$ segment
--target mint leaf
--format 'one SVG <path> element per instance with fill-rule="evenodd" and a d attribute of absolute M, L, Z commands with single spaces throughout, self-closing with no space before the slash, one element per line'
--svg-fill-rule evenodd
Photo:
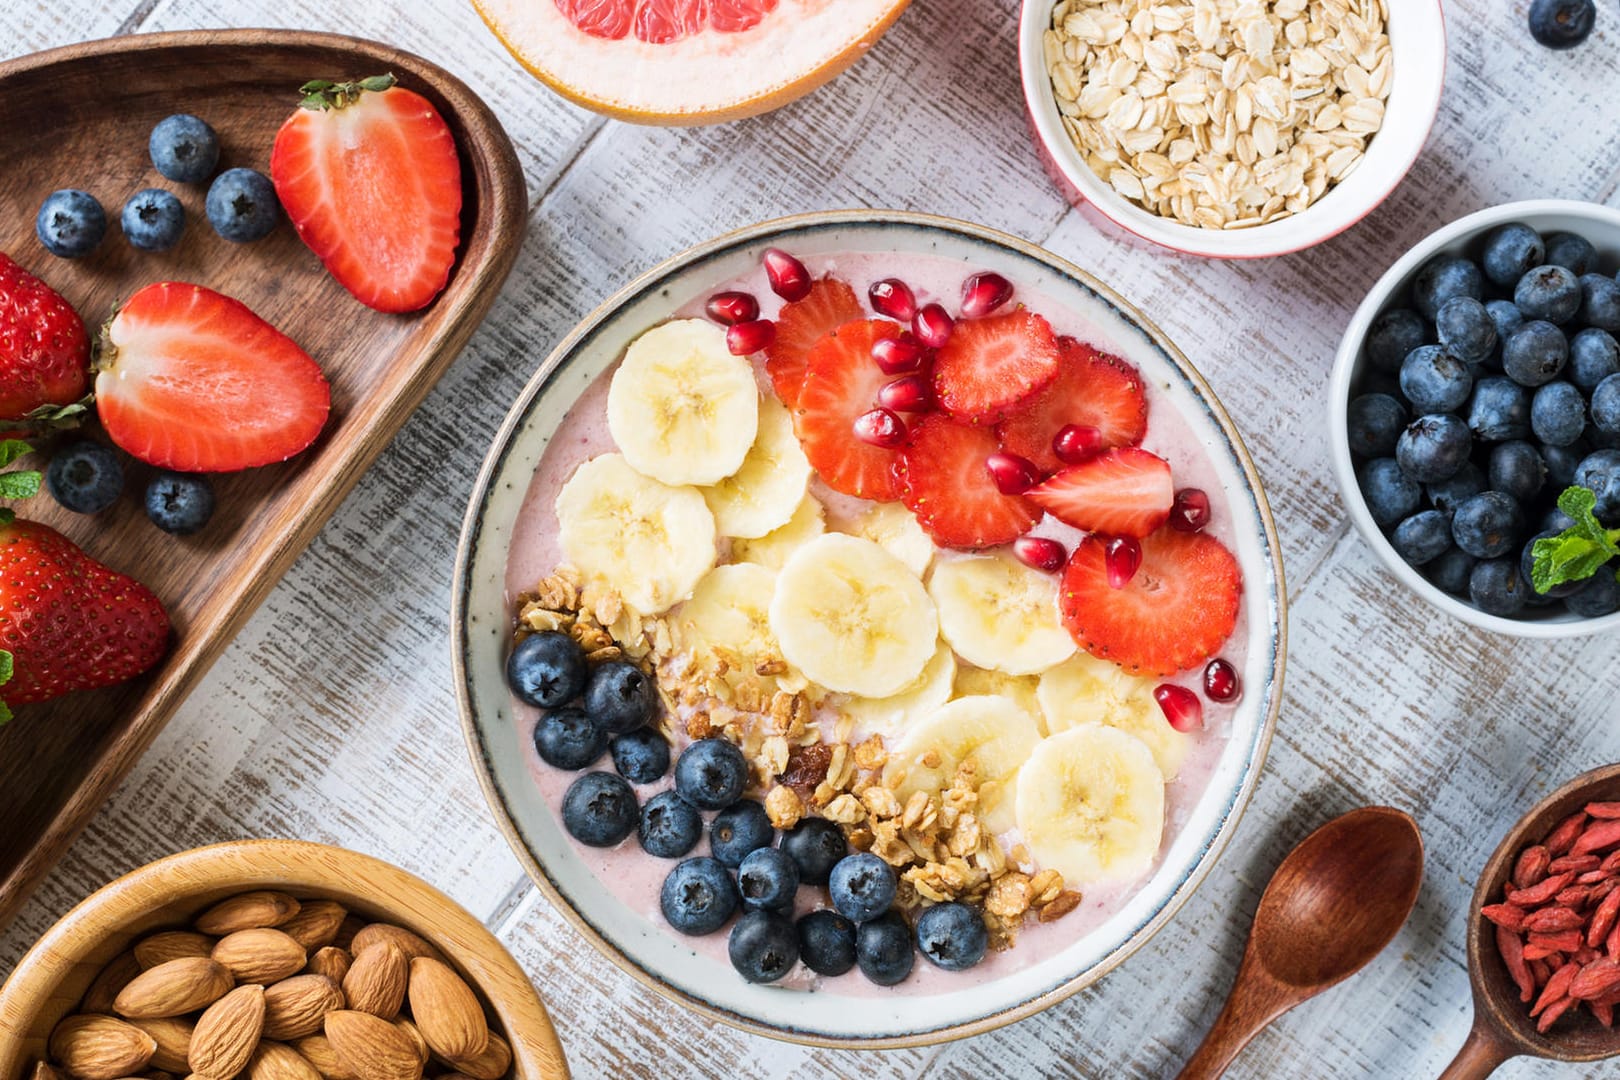
<path fill-rule="evenodd" d="M 10 681 L 14 673 L 14 661 L 13 654 L 8 651 L 0 650 L 0 686 Z M 0 726 L 12 719 L 12 713 L 10 709 L 4 702 L 0 700 Z"/>
<path fill-rule="evenodd" d="M 1574 522 L 1559 536 L 1537 540 L 1532 549 L 1532 583 L 1538 592 L 1545 593 L 1558 585 L 1591 577 L 1605 564 L 1620 555 L 1620 530 L 1607 530 L 1594 516 L 1596 495 L 1588 488 L 1573 486 L 1565 489 L 1558 499 L 1559 509 Z"/>
<path fill-rule="evenodd" d="M 41 485 L 41 473 L 31 470 L 0 474 L 0 498 L 9 499 L 27 499 L 37 494 Z"/>
<path fill-rule="evenodd" d="M 32 451 L 33 447 L 26 441 L 15 439 L 8 439 L 0 442 L 0 468 L 4 468 Z"/>

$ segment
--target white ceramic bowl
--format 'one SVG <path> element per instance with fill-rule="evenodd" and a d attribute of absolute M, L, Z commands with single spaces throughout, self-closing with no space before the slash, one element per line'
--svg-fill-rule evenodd
<path fill-rule="evenodd" d="M 761 1034 L 823 1045 L 900 1046 L 922 1044 L 990 1029 L 1044 1008 L 1103 976 L 1162 927 L 1202 880 L 1231 834 L 1257 780 L 1280 702 L 1285 646 L 1284 595 L 1277 540 L 1257 475 L 1229 418 L 1184 356 L 1121 298 L 1082 271 L 1021 240 L 983 228 L 917 214 L 863 210 L 820 213 L 757 225 L 693 248 L 639 278 L 582 322 L 548 357 L 511 410 L 477 480 L 466 520 L 454 584 L 453 651 L 460 707 L 473 762 L 497 819 L 534 880 L 591 943 L 639 981 L 706 1014 Z M 635 910 L 615 897 L 580 856 L 529 771 L 526 725 L 517 723 L 502 671 L 513 620 L 504 583 L 514 521 L 553 431 L 584 389 L 616 361 L 633 338 L 724 283 L 756 269 L 762 250 L 775 244 L 805 256 L 851 251 L 946 256 L 974 269 L 994 270 L 1091 322 L 1113 348 L 1125 354 L 1185 417 L 1212 464 L 1232 516 L 1234 549 L 1244 573 L 1244 696 L 1231 721 L 1208 785 L 1166 847 L 1160 865 L 1133 898 L 1099 928 L 992 981 L 928 996 L 866 990 L 858 996 L 832 979 L 813 994 L 747 984 L 720 958 L 704 954 L 663 924 L 655 910 Z"/>
<path fill-rule="evenodd" d="M 1330 239 L 1370 214 L 1400 183 L 1420 153 L 1438 113 L 1446 61 L 1446 32 L 1440 0 L 1387 0 L 1394 75 L 1381 130 L 1370 140 L 1365 158 L 1353 172 L 1302 213 L 1248 229 L 1225 231 L 1196 228 L 1152 213 L 1124 197 L 1096 175 L 1075 148 L 1062 123 L 1044 55 L 1043 35 L 1050 26 L 1054 0 L 1024 0 L 1020 28 L 1020 61 L 1026 106 L 1035 138 L 1050 173 L 1067 198 L 1077 205 L 1086 201 L 1118 225 L 1140 237 L 1184 253 L 1220 258 L 1264 258 L 1296 252 Z"/>
<path fill-rule="evenodd" d="M 1578 618 L 1555 604 L 1552 615 L 1531 610 L 1522 618 L 1506 618 L 1485 613 L 1465 600 L 1440 590 L 1400 557 L 1371 516 L 1359 487 L 1347 439 L 1347 405 L 1360 391 L 1363 368 L 1362 343 L 1371 324 L 1385 309 L 1405 305 L 1406 289 L 1421 266 L 1439 253 L 1480 256 L 1484 234 L 1504 223 L 1522 222 L 1543 233 L 1570 231 L 1586 237 L 1599 250 L 1603 268 L 1612 273 L 1620 263 L 1620 211 L 1594 204 L 1560 200 L 1530 200 L 1484 209 L 1445 226 L 1415 245 L 1377 281 L 1353 316 L 1337 351 L 1330 389 L 1331 444 L 1336 477 L 1353 523 L 1392 574 L 1438 609 L 1478 627 L 1507 635 L 1536 638 L 1571 637 L 1620 628 L 1620 612 L 1593 619 Z"/>

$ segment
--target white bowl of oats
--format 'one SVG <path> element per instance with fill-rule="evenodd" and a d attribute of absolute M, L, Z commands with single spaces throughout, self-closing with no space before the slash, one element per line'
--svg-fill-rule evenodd
<path fill-rule="evenodd" d="M 1087 202 L 1128 232 L 1182 252 L 1218 258 L 1269 258 L 1308 248 L 1343 232 L 1375 209 L 1401 181 L 1422 149 L 1437 114 L 1445 69 L 1446 37 L 1440 0 L 1025 0 L 1020 32 L 1023 87 L 1031 125 L 1050 172 L 1073 203 Z"/>

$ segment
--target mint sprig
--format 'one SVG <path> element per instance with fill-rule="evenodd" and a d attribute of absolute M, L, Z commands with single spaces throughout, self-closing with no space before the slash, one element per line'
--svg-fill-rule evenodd
<path fill-rule="evenodd" d="M 1595 516 L 1596 495 L 1585 487 L 1570 486 L 1559 496 L 1558 508 L 1575 523 L 1558 536 L 1536 540 L 1532 550 L 1532 583 L 1538 592 L 1545 593 L 1559 585 L 1592 577 L 1606 564 L 1620 556 L 1620 529 L 1606 529 Z"/>

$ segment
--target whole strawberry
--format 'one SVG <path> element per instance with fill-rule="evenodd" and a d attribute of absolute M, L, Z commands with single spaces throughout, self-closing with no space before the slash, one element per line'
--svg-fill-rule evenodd
<path fill-rule="evenodd" d="M 0 252 L 0 422 L 22 420 L 37 409 L 71 405 L 83 397 L 88 387 L 90 338 L 80 317 L 58 293 Z"/>

